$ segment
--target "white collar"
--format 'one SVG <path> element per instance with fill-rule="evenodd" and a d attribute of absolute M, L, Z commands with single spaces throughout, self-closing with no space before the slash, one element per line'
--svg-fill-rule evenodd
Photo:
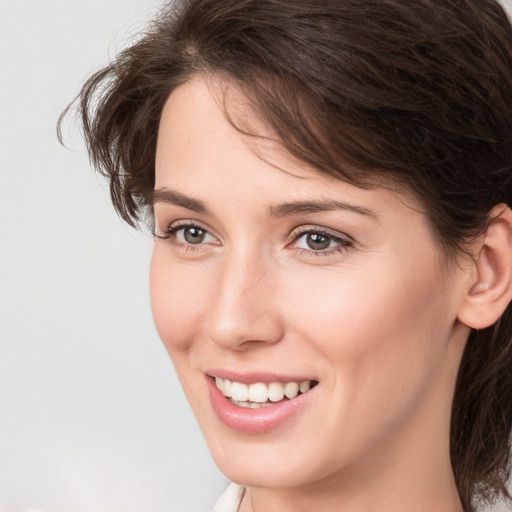
<path fill-rule="evenodd" d="M 230 482 L 222 494 L 217 501 L 214 507 L 213 512 L 236 512 L 238 511 L 245 493 L 245 488 L 239 485 Z"/>

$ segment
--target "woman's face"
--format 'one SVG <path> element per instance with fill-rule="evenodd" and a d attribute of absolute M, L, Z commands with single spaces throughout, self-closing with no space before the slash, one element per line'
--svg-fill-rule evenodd
<path fill-rule="evenodd" d="M 468 330 L 457 321 L 462 265 L 447 266 L 417 201 L 386 189 L 363 190 L 299 164 L 268 142 L 263 146 L 245 138 L 229 124 L 207 86 L 198 78 L 173 91 L 162 114 L 157 151 L 155 209 L 156 235 L 151 267 L 151 301 L 156 327 L 169 354 L 217 465 L 231 479 L 250 486 L 284 487 L 313 484 L 344 476 L 371 472 L 388 465 L 446 456 L 450 406 L 456 373 Z M 238 95 L 235 111 L 244 114 L 243 102 Z M 440 456 L 432 453 L 433 445 L 442 446 Z M 266 162 L 255 154 L 264 151 Z"/>

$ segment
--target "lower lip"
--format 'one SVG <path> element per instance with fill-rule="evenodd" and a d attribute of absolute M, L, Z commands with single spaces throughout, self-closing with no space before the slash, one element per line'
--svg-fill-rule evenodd
<path fill-rule="evenodd" d="M 278 402 L 271 406 L 253 409 L 237 406 L 227 399 L 217 387 L 213 378 L 207 376 L 208 387 L 213 408 L 219 418 L 225 425 L 234 430 L 247 433 L 262 433 L 271 431 L 279 427 L 289 419 L 304 408 L 310 400 L 314 387 L 306 393 L 299 395 L 295 398 Z"/>

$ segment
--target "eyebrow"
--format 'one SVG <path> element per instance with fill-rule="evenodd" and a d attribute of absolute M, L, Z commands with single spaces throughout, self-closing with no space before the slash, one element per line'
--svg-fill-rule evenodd
<path fill-rule="evenodd" d="M 326 200 L 324 201 L 301 201 L 286 203 L 269 207 L 268 213 L 272 217 L 277 218 L 301 214 L 314 213 L 337 210 L 344 210 L 371 217 L 377 218 L 377 215 L 371 210 L 365 207 L 341 201 Z M 201 214 L 210 215 L 210 211 L 203 201 L 189 197 L 177 191 L 161 188 L 153 191 L 152 196 L 152 203 L 167 203 L 182 207 Z"/>
<path fill-rule="evenodd" d="M 327 200 L 325 201 L 307 201 L 287 203 L 270 207 L 269 212 L 270 216 L 275 217 L 282 217 L 307 213 L 314 213 L 337 210 L 347 210 L 359 214 L 372 217 L 376 219 L 377 217 L 376 213 L 365 207 L 341 201 Z"/>
<path fill-rule="evenodd" d="M 159 202 L 172 204 L 178 206 L 180 206 L 195 212 L 208 215 L 210 213 L 204 202 L 184 195 L 176 191 L 163 188 L 154 190 L 152 194 L 152 204 L 159 203 Z"/>

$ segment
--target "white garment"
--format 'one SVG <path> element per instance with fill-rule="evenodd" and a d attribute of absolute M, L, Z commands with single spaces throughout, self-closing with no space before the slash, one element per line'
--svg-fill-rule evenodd
<path fill-rule="evenodd" d="M 239 485 L 230 482 L 222 494 L 217 501 L 214 507 L 213 512 L 236 512 L 238 511 L 245 493 L 245 488 Z"/>

